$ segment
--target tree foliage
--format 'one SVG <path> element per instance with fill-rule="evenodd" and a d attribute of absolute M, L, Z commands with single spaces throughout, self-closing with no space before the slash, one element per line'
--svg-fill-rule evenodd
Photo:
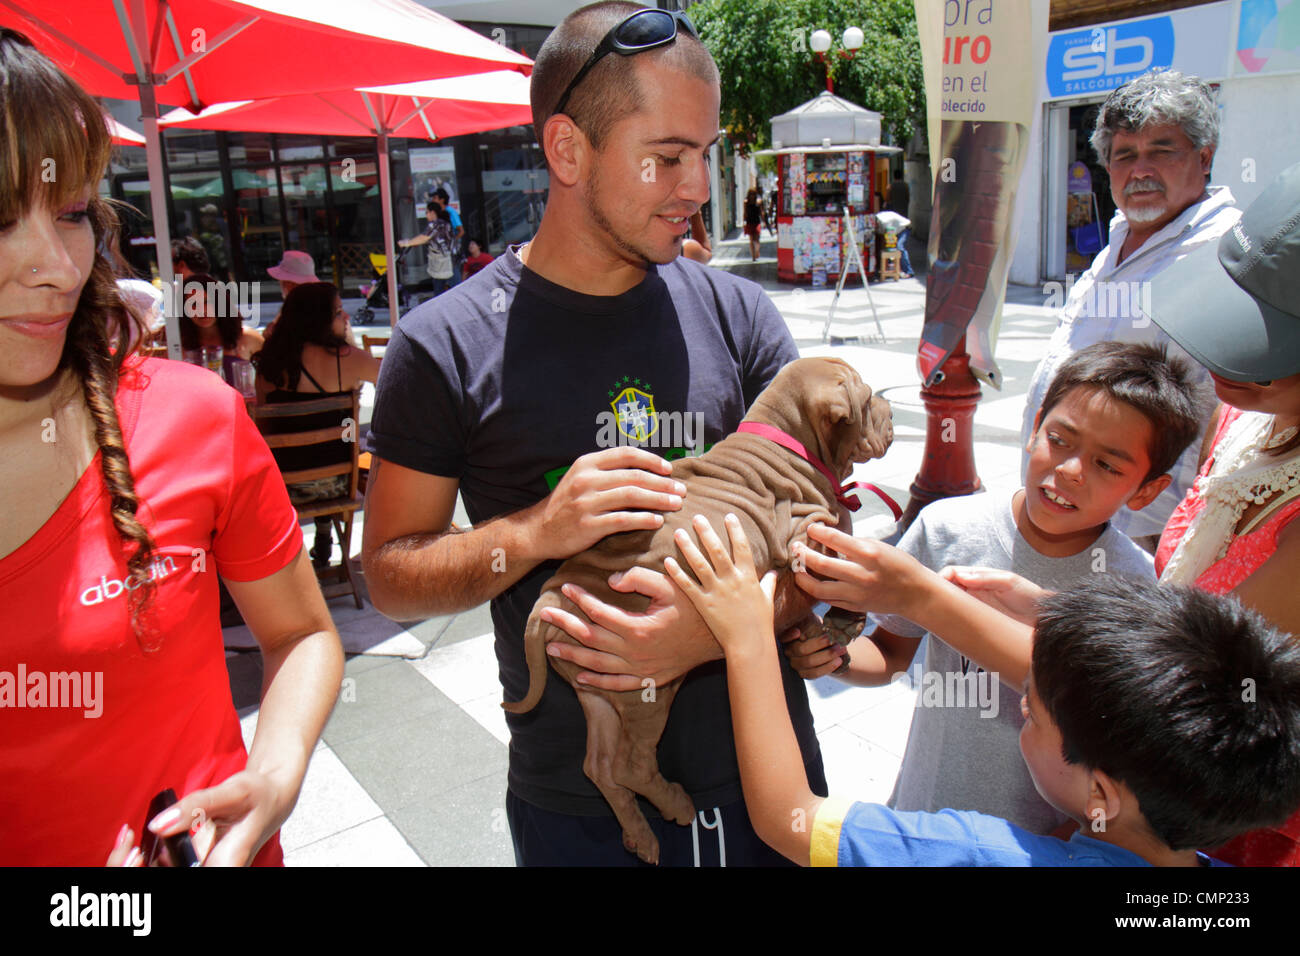
<path fill-rule="evenodd" d="M 809 48 L 809 38 L 816 29 L 826 29 L 834 39 L 828 56 L 836 95 L 883 114 L 882 126 L 900 144 L 924 123 L 925 104 L 920 51 L 912 0 L 705 0 L 688 10 L 721 73 L 721 122 L 733 139 L 751 149 L 770 147 L 770 119 L 797 106 L 825 90 L 825 68 Z M 842 33 L 847 26 L 860 26 L 865 36 L 864 45 L 851 60 L 839 57 Z"/>

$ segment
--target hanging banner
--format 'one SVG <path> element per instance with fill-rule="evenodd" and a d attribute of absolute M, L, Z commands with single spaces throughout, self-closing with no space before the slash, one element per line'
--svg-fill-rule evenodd
<path fill-rule="evenodd" d="M 966 338 L 973 373 L 997 389 L 1002 377 L 992 357 L 1014 243 L 1012 233 L 1016 193 L 1034 122 L 1046 50 L 1048 0 L 915 0 L 927 87 L 931 162 L 934 179 L 925 319 L 918 351 L 918 366 L 927 387 L 942 379 L 941 366 Z M 935 43 L 942 25 L 941 44 Z"/>

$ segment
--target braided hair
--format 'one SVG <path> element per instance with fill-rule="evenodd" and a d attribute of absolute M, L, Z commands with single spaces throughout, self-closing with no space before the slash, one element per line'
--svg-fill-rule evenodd
<path fill-rule="evenodd" d="M 35 208 L 59 208 L 98 183 L 106 171 L 112 146 L 99 104 L 19 33 L 0 26 L 0 221 L 13 221 Z M 129 592 L 131 624 L 138 642 L 147 652 L 158 649 L 151 623 L 153 539 L 138 516 L 140 505 L 115 405 L 119 376 L 132 351 L 133 325 L 137 342 L 146 334 L 144 323 L 120 298 L 109 255 L 119 222 L 111 204 L 92 195 L 87 210 L 96 243 L 96 257 L 69 324 L 57 374 L 68 371 L 77 379 L 93 428 L 103 479 L 109 494 L 111 516 L 130 575 L 140 584 Z M 43 174 L 51 168 L 57 171 L 52 179 Z"/>

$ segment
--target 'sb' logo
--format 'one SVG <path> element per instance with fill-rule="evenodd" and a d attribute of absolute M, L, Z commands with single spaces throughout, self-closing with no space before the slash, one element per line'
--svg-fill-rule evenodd
<path fill-rule="evenodd" d="M 652 395 L 638 388 L 628 386 L 610 403 L 615 412 L 619 431 L 634 441 L 643 442 L 656 432 L 659 425 L 654 406 Z"/>

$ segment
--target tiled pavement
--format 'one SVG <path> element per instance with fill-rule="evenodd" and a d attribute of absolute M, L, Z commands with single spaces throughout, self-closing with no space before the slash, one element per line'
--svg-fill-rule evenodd
<path fill-rule="evenodd" d="M 403 626 L 384 619 L 369 604 L 360 612 L 345 597 L 330 603 L 349 656 L 343 690 L 311 762 L 298 805 L 281 833 L 290 866 L 385 865 L 513 865 L 504 811 L 507 738 L 487 607 Z M 765 259 L 751 265 L 743 241 L 722 244 L 716 261 L 761 282 L 784 317 L 803 355 L 833 355 L 849 362 L 894 405 L 895 442 L 885 459 L 859 467 L 857 478 L 872 480 L 903 502 L 921 460 L 925 423 L 914 357 L 925 296 L 921 279 L 872 285 L 871 294 L 885 334 L 885 343 L 868 340 L 877 331 L 861 284 L 844 292 L 831 331 L 833 344 L 823 344 L 821 334 L 832 291 L 791 290 L 774 282 L 774 244 L 764 243 Z M 876 689 L 851 688 L 825 677 L 810 686 L 810 697 L 832 792 L 883 801 L 891 791 L 907 736 L 915 694 L 904 682 Z M 1010 288 L 996 354 L 1006 380 L 1001 394 L 987 388 L 976 414 L 976 463 L 985 486 L 995 488 L 1018 484 L 1018 437 L 1024 392 L 1055 321 L 1037 289 Z M 248 741 L 255 727 L 262 661 L 256 652 L 228 651 L 232 689 Z M 858 533 L 883 534 L 891 525 L 882 505 L 867 502 L 857 520 Z M 252 647 L 246 630 L 228 629 L 227 647 Z M 359 554 L 361 513 L 353 533 L 353 555 Z M 363 421 L 367 421 L 374 393 L 363 394 Z M 469 523 L 461 510 L 456 522 Z"/>

